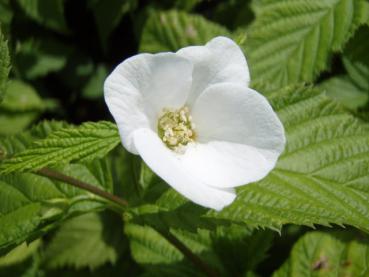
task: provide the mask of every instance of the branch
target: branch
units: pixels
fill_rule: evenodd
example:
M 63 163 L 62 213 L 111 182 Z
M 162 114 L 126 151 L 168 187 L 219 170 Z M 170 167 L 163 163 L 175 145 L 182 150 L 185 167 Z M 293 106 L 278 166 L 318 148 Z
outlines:
M 43 168 L 35 172 L 39 175 L 67 183 L 78 188 L 88 191 L 103 198 L 107 199 L 119 205 L 120 206 L 128 206 L 128 202 L 126 200 L 122 199 L 117 196 L 104 191 L 99 188 L 95 186 L 81 181 L 72 177 L 66 175 L 57 171 L 47 168 Z
M 199 269 L 207 275 L 205 276 L 212 277 L 218 277 L 219 273 L 202 260 L 195 254 L 185 245 L 173 235 L 169 231 L 167 232 L 162 230 L 156 229 L 156 230 L 174 246 L 187 258 Z

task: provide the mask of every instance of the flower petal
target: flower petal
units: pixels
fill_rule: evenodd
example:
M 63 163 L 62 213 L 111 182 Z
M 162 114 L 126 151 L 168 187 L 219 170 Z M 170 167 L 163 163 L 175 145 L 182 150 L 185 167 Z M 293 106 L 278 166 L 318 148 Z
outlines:
M 177 54 L 190 60 L 194 64 L 193 81 L 191 90 L 187 102 L 190 107 L 193 104 L 198 96 L 208 87 L 211 85 L 224 82 L 229 82 L 236 83 L 241 85 L 248 86 L 250 80 L 249 69 L 244 54 L 238 45 L 230 39 L 225 37 L 216 37 L 210 41 L 204 46 L 192 46 L 183 48 L 178 51 Z
M 177 191 L 192 201 L 200 205 L 218 210 L 219 210 L 233 202 L 236 196 L 234 191 L 231 189 L 218 189 L 206 185 L 192 175 L 192 172 L 185 167 L 183 165 L 180 158 L 181 155 L 172 151 L 164 145 L 156 133 L 149 129 L 141 129 L 134 132 L 134 142 L 137 150 L 148 166 L 159 176 Z
M 253 147 L 248 145 L 222 141 L 212 141 L 204 144 L 199 143 L 187 148 L 185 152 L 180 159 L 183 166 L 190 172 L 193 177 L 200 180 L 207 185 L 219 188 L 229 188 L 243 185 L 260 180 L 266 176 L 275 165 L 278 155 L 274 152 Z
M 228 83 L 223 83 L 208 88 L 197 100 L 191 113 L 195 124 L 197 137 L 200 142 L 219 141 L 226 141 L 253 146 L 257 148 L 269 150 L 278 154 L 284 150 L 285 140 L 284 128 L 278 117 L 264 96 L 249 88 Z
M 105 81 L 104 88 L 104 93 L 105 99 L 110 111 L 118 125 L 123 144 L 130 152 L 137 154 L 132 139 L 132 131 L 139 128 L 151 128 L 155 129 L 158 115 L 164 107 L 177 108 L 183 106 L 187 98 L 191 86 L 193 66 L 188 60 L 173 53 L 161 53 L 156 55 L 148 54 L 142 54 L 131 57 L 118 65 Z
M 193 120 L 196 126 L 197 140 L 202 144 L 195 149 L 189 148 L 184 156 L 186 168 L 193 165 L 191 169 L 198 176 L 206 176 L 206 179 L 201 179 L 207 184 L 222 188 L 237 186 L 251 182 L 257 181 L 264 177 L 274 166 L 285 145 L 284 127 L 268 102 L 263 96 L 252 89 L 232 84 L 223 83 L 208 88 L 197 100 L 192 111 Z M 214 174 L 206 174 L 210 171 Z

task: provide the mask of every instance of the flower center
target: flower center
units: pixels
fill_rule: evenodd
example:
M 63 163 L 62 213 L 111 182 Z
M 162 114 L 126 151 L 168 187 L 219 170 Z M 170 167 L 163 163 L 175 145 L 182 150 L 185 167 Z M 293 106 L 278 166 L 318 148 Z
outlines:
M 181 152 L 187 144 L 194 141 L 195 137 L 195 133 L 194 131 L 195 125 L 193 124 L 191 115 L 190 115 L 188 107 L 185 106 L 177 110 L 165 108 L 159 118 L 158 123 L 158 135 L 167 146 L 171 149 L 177 152 Z

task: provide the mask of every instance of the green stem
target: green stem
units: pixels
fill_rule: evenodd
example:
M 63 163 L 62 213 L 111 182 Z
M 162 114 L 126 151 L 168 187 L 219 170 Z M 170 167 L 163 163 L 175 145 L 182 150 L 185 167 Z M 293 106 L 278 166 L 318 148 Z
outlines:
M 57 171 L 47 168 L 43 168 L 35 172 L 38 173 L 36 174 L 67 183 L 76 187 L 90 192 L 101 197 L 111 201 L 112 202 L 119 205 L 124 207 L 128 206 L 128 202 L 126 200 L 122 199 L 115 195 L 109 193 L 100 189 L 97 187 L 74 178 L 66 175 Z

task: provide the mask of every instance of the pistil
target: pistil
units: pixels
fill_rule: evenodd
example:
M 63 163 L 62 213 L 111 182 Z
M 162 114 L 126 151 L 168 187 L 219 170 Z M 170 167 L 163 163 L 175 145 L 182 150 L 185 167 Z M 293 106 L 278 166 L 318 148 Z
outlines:
M 173 109 L 164 109 L 162 114 L 159 118 L 158 123 L 158 133 L 163 142 L 167 145 L 167 147 L 177 152 L 182 152 L 185 146 L 189 143 L 194 141 L 195 137 L 195 131 L 194 133 L 195 126 L 192 121 L 192 118 L 189 112 L 189 108 L 185 106 L 177 110 Z

